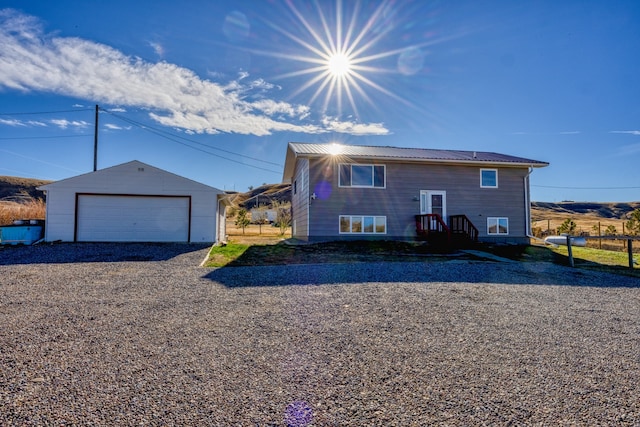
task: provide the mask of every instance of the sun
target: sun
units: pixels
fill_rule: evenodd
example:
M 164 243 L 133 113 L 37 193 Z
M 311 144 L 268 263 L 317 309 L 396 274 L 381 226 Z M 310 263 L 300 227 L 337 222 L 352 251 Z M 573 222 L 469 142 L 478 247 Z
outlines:
M 343 53 L 334 53 L 328 58 L 326 66 L 329 73 L 334 77 L 341 78 L 350 75 L 351 71 L 351 60 L 347 54 Z
M 285 37 L 292 45 L 282 45 L 277 51 L 254 49 L 251 53 L 285 59 L 304 64 L 287 67 L 285 72 L 272 77 L 277 80 L 295 78 L 300 84 L 290 92 L 289 97 L 293 99 L 304 93 L 311 93 L 308 105 L 321 101 L 323 113 L 340 116 L 346 114 L 360 117 L 357 104 L 363 103 L 375 107 L 380 104 L 371 96 L 381 94 L 412 108 L 417 107 L 388 85 L 393 80 L 388 77 L 400 71 L 404 75 L 415 74 L 422 65 L 424 54 L 421 49 L 440 41 L 433 38 L 407 46 L 403 43 L 389 42 L 391 33 L 400 26 L 400 21 L 393 21 L 398 14 L 396 3 L 388 0 L 376 2 L 371 7 L 359 1 L 335 0 L 335 7 L 330 7 L 332 1 L 298 2 L 287 0 L 284 15 L 291 20 L 279 25 L 274 21 L 264 21 L 267 25 Z

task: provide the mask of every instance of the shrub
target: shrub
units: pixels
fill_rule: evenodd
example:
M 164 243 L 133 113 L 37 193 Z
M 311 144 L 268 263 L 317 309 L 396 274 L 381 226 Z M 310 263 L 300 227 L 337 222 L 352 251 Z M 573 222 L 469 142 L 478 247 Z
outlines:
M 237 213 L 236 218 L 235 225 L 241 228 L 242 228 L 244 235 L 246 226 L 248 226 L 250 222 L 250 220 L 247 215 L 247 211 L 244 209 L 239 209 Z
M 640 235 L 640 209 L 636 209 L 628 215 L 629 219 L 625 224 L 627 234 L 632 235 Z
M 291 226 L 292 221 L 292 217 L 291 204 L 282 202 L 273 202 L 272 206 L 276 211 L 276 222 L 280 229 L 280 235 L 284 235 L 289 227 Z
M 565 234 L 574 235 L 577 227 L 577 224 L 572 220 L 568 218 L 557 228 L 558 234 Z

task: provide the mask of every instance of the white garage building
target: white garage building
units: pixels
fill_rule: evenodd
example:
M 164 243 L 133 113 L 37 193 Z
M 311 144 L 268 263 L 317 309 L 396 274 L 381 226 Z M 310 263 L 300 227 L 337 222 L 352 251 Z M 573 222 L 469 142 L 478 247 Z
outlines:
M 38 188 L 46 192 L 45 241 L 103 242 L 181 242 L 208 243 L 223 240 L 225 235 L 225 203 L 223 191 L 146 164 L 137 160 L 44 185 Z

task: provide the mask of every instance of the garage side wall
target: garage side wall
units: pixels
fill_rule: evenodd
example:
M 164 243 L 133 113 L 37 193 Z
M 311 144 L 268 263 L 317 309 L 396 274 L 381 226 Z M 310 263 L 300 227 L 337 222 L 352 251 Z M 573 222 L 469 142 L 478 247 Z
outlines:
M 49 242 L 60 241 L 73 241 L 75 228 L 75 192 L 69 191 L 52 191 L 48 190 L 46 194 L 46 210 L 45 233 L 45 240 Z

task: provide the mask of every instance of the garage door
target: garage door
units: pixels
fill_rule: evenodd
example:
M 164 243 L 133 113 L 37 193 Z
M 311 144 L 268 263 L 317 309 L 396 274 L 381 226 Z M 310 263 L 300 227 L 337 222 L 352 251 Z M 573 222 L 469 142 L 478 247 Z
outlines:
M 109 195 L 77 195 L 77 206 L 76 241 L 107 242 L 187 242 L 189 238 L 189 215 L 190 197 Z

